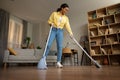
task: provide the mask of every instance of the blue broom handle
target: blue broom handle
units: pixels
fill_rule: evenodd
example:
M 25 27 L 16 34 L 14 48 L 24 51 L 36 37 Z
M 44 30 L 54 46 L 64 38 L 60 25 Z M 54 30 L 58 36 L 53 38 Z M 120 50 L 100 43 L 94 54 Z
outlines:
M 45 55 L 48 43 L 51 33 L 52 29 L 52 27 L 51 25 L 49 33 L 46 44 L 43 56 L 44 58 Z

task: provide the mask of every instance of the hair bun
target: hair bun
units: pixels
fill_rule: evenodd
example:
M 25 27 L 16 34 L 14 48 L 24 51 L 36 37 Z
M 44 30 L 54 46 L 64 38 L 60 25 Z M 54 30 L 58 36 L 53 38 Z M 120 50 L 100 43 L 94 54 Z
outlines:
M 61 8 L 59 8 L 58 7 L 57 12 L 61 11 Z

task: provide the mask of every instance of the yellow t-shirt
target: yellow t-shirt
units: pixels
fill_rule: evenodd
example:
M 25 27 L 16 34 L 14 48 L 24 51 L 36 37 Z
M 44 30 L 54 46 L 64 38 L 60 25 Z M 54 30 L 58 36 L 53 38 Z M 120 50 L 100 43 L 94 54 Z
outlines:
M 70 35 L 73 35 L 72 31 L 70 26 L 68 17 L 65 15 L 63 15 L 59 12 L 53 12 L 50 16 L 48 22 L 48 23 L 52 25 L 52 23 L 54 27 L 63 29 L 63 27 L 67 27 L 66 28 Z

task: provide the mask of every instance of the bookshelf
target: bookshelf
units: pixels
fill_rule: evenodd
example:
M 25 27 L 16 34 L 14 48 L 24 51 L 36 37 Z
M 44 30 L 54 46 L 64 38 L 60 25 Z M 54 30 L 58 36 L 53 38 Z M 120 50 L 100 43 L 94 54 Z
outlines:
M 88 14 L 88 29 L 89 45 L 90 55 L 101 64 L 104 65 L 109 65 L 120 64 L 120 3 L 119 3 L 117 4 L 116 4 L 105 7 L 91 11 L 90 11 L 86 14 Z

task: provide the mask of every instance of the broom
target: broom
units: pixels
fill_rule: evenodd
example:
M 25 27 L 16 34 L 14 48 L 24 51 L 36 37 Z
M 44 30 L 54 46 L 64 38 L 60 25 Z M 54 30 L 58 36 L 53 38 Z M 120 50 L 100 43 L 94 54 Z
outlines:
M 44 70 L 45 69 L 47 69 L 46 56 L 45 55 L 48 43 L 50 35 L 51 34 L 52 26 L 51 26 L 48 37 L 45 48 L 44 53 L 42 57 L 38 63 L 38 67 L 37 65 L 38 69 Z
M 89 55 L 83 48 L 77 41 L 73 36 L 72 38 L 74 41 L 84 52 L 90 59 L 95 65 L 97 68 L 101 68 L 102 66 L 90 56 Z

